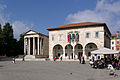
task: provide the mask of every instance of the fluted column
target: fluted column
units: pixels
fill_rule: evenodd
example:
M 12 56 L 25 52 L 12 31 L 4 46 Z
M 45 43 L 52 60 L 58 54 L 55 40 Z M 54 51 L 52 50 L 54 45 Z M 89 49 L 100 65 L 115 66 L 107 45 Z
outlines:
M 33 55 L 35 55 L 35 37 L 33 37 Z
M 42 47 L 41 49 L 42 45 L 41 47 L 42 38 L 40 38 L 40 55 L 42 55 L 42 49 L 41 51 Z
M 26 39 L 24 37 L 24 55 L 26 55 Z
M 40 49 L 39 51 L 40 47 L 39 49 L 40 44 L 39 41 L 40 43 L 39 38 L 38 36 L 38 56 L 39 54 Z
M 28 38 L 28 42 L 29 44 L 28 47 L 29 45 L 28 50 L 28 55 L 30 55 L 30 38 Z

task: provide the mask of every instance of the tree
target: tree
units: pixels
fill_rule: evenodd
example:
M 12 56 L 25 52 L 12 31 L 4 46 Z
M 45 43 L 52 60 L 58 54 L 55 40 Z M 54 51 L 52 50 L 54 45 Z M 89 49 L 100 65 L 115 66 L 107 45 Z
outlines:
M 18 42 L 17 41 L 18 53 L 19 54 L 23 55 L 24 53 L 24 34 L 20 34 L 20 38 Z
M 0 26 L 0 55 L 4 54 L 2 52 L 3 45 L 2 42 L 3 44 L 2 36 L 2 32 L 1 23 Z
M 19 55 L 20 54 L 24 54 L 24 35 L 22 34 L 21 33 L 20 38 L 18 42 L 14 37 L 12 26 L 11 27 L 10 23 L 5 23 L 5 25 L 4 25 L 2 30 L 1 25 L 0 26 L 0 55 L 13 56 Z
M 9 24 L 11 23 L 6 23 L 3 27 L 2 35 L 3 41 L 3 47 L 4 45 L 3 53 L 7 55 L 8 56 L 12 56 L 10 55 L 14 54 L 14 50 L 13 50 L 15 46 L 15 41 L 13 37 L 13 30 L 11 25 Z

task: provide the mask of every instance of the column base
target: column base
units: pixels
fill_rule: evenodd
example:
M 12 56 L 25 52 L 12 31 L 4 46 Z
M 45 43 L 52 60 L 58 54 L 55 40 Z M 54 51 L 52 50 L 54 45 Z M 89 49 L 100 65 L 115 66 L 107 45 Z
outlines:
M 33 55 L 27 55 L 26 54 L 25 59 L 35 59 L 35 56 Z

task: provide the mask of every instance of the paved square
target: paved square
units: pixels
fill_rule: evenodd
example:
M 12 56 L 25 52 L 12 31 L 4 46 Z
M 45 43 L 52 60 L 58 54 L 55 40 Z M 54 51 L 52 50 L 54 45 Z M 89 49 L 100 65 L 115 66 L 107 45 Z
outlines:
M 15 64 L 11 63 L 13 62 L 7 61 L 2 61 L 4 62 L 0 62 L 0 80 L 120 80 L 120 71 L 117 70 L 116 73 L 118 76 L 114 77 L 115 76 L 109 76 L 109 74 L 107 70 L 105 69 L 95 69 L 91 68 L 88 64 L 79 64 L 79 62 L 75 61 L 77 62 L 57 62 L 45 61 L 47 62 L 43 61 L 39 61 L 33 62 L 35 61 L 29 62 L 18 62 Z

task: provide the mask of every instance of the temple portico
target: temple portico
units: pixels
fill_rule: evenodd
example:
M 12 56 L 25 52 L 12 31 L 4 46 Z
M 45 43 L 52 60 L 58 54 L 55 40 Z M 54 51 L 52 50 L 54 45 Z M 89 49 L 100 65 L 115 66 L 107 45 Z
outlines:
M 43 39 L 39 37 L 25 37 L 24 40 L 24 44 L 25 42 L 24 46 L 25 48 L 24 49 L 24 53 L 27 55 L 42 55 L 43 54 L 42 51 L 42 45 L 41 45 L 43 42 L 42 43 Z
M 46 51 L 48 48 L 47 46 L 48 42 L 48 37 L 47 36 L 40 33 L 38 33 L 32 30 L 29 30 L 29 31 L 25 33 L 24 40 L 24 55 L 29 56 L 34 56 L 35 59 L 35 56 L 48 56 L 48 52 Z M 45 51 L 45 55 L 44 53 Z

